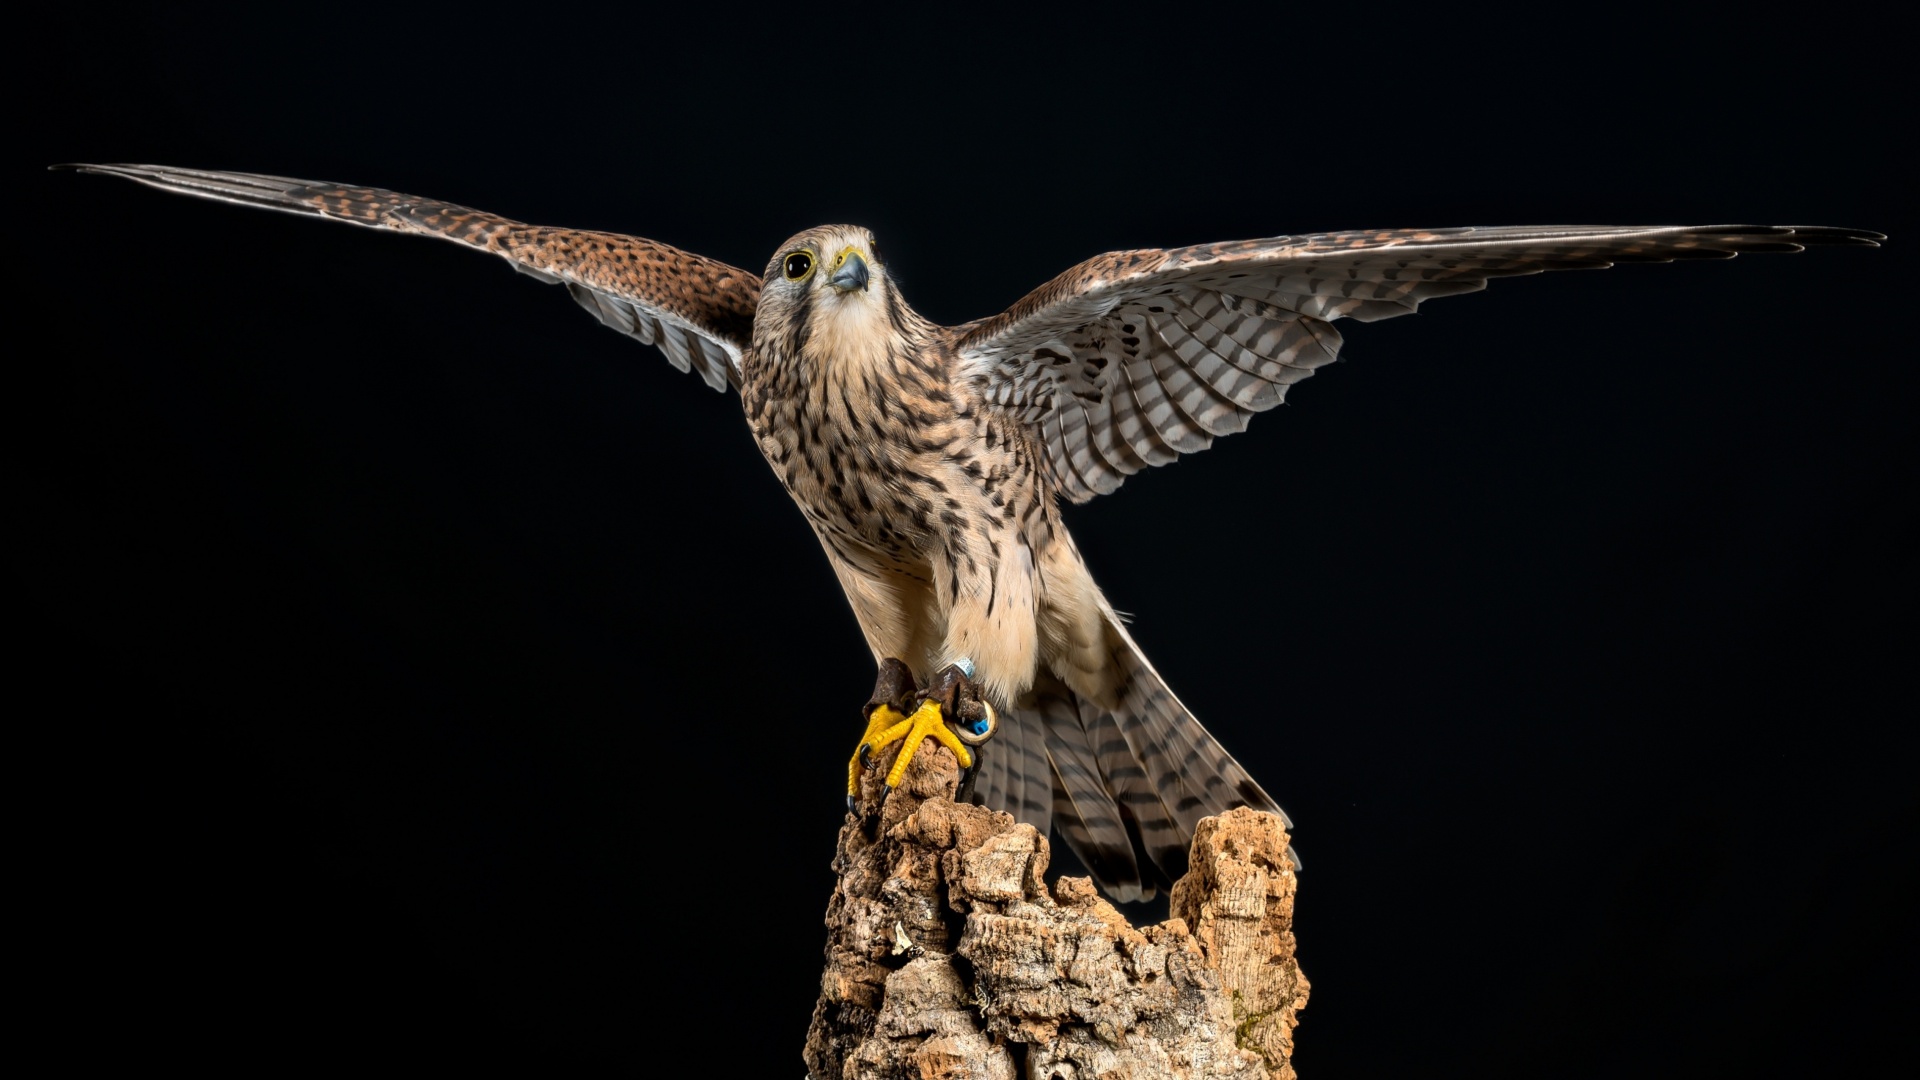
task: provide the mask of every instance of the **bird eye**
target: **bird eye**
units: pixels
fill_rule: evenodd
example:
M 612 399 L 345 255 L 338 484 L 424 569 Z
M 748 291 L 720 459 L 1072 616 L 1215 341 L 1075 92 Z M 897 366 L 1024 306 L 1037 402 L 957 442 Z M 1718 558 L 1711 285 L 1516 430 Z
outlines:
M 810 274 L 814 267 L 814 259 L 809 253 L 801 251 L 789 254 L 784 261 L 784 272 L 787 279 L 791 281 L 799 281 L 804 279 Z

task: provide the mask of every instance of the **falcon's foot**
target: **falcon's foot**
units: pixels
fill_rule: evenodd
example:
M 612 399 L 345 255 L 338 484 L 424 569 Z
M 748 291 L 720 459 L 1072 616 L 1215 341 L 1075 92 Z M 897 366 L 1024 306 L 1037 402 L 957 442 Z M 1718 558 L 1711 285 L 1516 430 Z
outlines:
M 969 679 L 969 672 L 956 665 L 947 665 L 924 690 L 915 688 L 909 669 L 897 659 L 883 660 L 872 698 L 867 705 L 868 727 L 848 765 L 848 803 L 851 810 L 858 791 L 859 774 L 872 752 L 899 740 L 903 744 L 886 778 L 887 790 L 898 786 L 920 744 L 930 737 L 953 752 L 967 776 L 961 788 L 969 788 L 979 747 L 989 740 L 997 729 L 997 714 Z

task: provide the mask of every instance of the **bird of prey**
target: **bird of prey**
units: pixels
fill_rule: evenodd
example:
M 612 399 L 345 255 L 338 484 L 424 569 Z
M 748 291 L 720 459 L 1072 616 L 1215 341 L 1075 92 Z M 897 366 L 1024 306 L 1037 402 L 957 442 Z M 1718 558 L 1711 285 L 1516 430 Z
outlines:
M 377 189 L 252 174 L 137 165 L 76 165 L 177 193 L 453 240 L 507 258 L 517 270 L 565 288 L 604 323 L 657 348 L 717 391 L 736 390 L 755 441 L 819 538 L 882 673 L 848 774 L 851 794 L 872 749 L 905 740 L 888 779 L 896 783 L 915 747 L 929 736 L 947 745 L 974 774 L 973 797 L 1063 838 L 1116 900 L 1149 898 L 1184 871 L 1187 847 L 1198 819 L 1244 804 L 1279 814 L 1279 806 L 1172 694 L 1090 576 L 1057 508 L 1117 490 L 1129 475 L 1203 449 L 1282 401 L 1287 388 L 1338 356 L 1340 318 L 1370 321 L 1414 312 L 1424 300 L 1481 290 L 1492 277 L 1838 245 L 1875 245 L 1880 234 L 1837 227 L 1515 227 L 1341 232 L 1103 254 L 1065 271 L 998 315 L 951 328 L 926 321 L 905 302 L 866 228 L 840 225 L 809 229 L 779 245 L 762 276 L 641 237 L 531 225 L 456 205 Z

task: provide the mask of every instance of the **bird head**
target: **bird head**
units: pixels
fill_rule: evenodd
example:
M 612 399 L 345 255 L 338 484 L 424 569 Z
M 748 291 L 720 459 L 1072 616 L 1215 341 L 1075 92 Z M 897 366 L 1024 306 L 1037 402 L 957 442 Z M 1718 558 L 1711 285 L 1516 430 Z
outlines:
M 844 302 L 860 302 L 872 291 L 880 267 L 870 230 L 856 226 L 819 226 L 789 239 L 773 257 L 764 277 L 767 291 L 796 296 L 826 296 Z
M 857 226 L 821 226 L 792 237 L 775 253 L 766 270 L 756 325 L 772 329 L 813 359 L 857 359 L 883 346 L 889 334 L 889 320 L 897 317 L 900 306 L 868 230 Z

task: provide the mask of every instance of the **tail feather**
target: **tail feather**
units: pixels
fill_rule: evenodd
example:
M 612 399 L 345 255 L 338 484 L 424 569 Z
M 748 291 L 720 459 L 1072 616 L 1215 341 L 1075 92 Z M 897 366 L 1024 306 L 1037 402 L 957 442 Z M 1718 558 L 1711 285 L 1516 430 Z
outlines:
M 1040 724 L 1029 724 L 1016 716 L 1003 716 L 997 736 L 980 752 L 980 771 L 975 780 L 975 797 L 985 805 L 1012 813 L 1018 820 L 1032 824 L 1044 834 L 1052 820 L 1056 786 Z
M 1079 695 L 1050 673 L 1042 671 L 1031 693 L 1023 697 L 988 751 L 978 792 L 984 802 L 1044 829 L 1050 823 L 1108 894 L 1121 901 L 1150 899 L 1185 872 L 1191 837 L 1200 819 L 1244 804 L 1287 818 L 1273 800 L 1174 696 L 1111 611 L 1104 620 L 1116 702 L 1110 709 Z M 1042 776 L 1051 780 L 1051 805 L 1040 808 Z M 1044 772 L 1036 770 L 1038 760 L 1051 767 Z
M 1127 726 L 1149 754 L 1145 759 L 1158 779 L 1167 807 L 1189 836 L 1200 819 L 1242 805 L 1276 814 L 1291 829 L 1291 819 L 1245 769 L 1228 753 L 1173 694 L 1117 618 L 1110 612 L 1107 624 L 1112 668 L 1122 674 L 1119 715 L 1132 719 Z
M 1083 703 L 1069 688 L 1049 674 L 1037 684 L 1034 697 L 1041 707 L 1042 737 L 1054 780 L 1054 823 L 1080 860 L 1109 891 L 1122 900 L 1153 895 L 1128 893 L 1150 875 L 1151 861 L 1135 841 L 1138 830 L 1128 828 L 1130 816 L 1115 790 L 1116 782 L 1104 776 L 1097 748 L 1098 737 L 1085 725 Z

